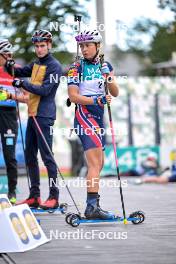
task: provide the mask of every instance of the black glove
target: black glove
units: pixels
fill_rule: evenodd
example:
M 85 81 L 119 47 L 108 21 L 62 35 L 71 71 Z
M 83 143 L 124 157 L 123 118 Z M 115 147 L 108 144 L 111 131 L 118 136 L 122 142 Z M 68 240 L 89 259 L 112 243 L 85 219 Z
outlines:
M 4 67 L 7 72 L 11 75 L 13 76 L 14 72 L 13 74 L 14 70 L 15 61 L 12 59 L 8 59 L 10 60 L 7 60 Z
M 67 107 L 70 107 L 71 106 L 71 102 L 69 98 L 67 98 L 66 103 Z
M 23 87 L 23 80 L 18 79 L 14 79 L 12 83 L 12 87 L 13 86 L 17 88 L 19 88 Z

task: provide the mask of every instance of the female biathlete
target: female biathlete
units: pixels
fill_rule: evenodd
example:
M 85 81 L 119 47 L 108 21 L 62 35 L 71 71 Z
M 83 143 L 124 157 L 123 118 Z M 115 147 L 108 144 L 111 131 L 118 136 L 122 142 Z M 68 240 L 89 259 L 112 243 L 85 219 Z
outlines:
M 99 57 L 100 46 L 102 41 L 102 37 L 98 31 L 94 30 L 95 31 L 84 31 L 76 36 L 76 40 L 80 47 L 83 57 L 79 62 L 75 62 L 70 68 L 68 72 L 68 93 L 70 101 L 76 104 L 74 127 L 82 143 L 84 150 L 88 167 L 87 178 L 87 201 L 86 199 L 87 206 L 85 212 L 85 217 L 88 219 L 113 219 L 115 216 L 111 213 L 102 209 L 99 204 L 99 183 L 100 173 L 104 163 L 104 153 L 103 153 L 105 145 L 104 128 L 103 120 L 104 112 L 104 104 L 111 102 L 111 95 L 117 97 L 119 92 L 118 87 L 114 80 L 113 69 L 109 62 L 105 62 L 101 65 Z M 104 80 L 104 74 L 107 78 L 107 85 L 110 95 L 105 95 Z

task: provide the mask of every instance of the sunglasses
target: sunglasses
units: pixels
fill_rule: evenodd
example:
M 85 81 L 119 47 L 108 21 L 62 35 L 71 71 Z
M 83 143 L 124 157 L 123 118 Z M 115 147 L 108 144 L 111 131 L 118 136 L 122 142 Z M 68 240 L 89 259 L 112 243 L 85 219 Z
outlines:
M 88 41 L 93 40 L 93 37 L 88 35 L 79 35 L 75 37 L 76 41 L 80 42 L 83 41 Z
M 38 42 L 40 42 L 47 41 L 47 38 L 43 37 L 32 37 L 32 41 L 33 43 Z

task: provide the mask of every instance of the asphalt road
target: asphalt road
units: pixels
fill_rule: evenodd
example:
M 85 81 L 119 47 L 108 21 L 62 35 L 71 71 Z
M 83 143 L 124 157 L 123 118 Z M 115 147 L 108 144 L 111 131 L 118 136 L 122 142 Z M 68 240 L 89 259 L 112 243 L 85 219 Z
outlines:
M 52 264 L 61 263 L 80 264 L 97 263 L 115 263 L 126 264 L 130 263 L 157 264 L 176 264 L 176 210 L 175 201 L 176 193 L 175 184 L 161 185 L 152 184 L 136 186 L 129 184 L 123 188 L 125 204 L 127 215 L 136 210 L 141 210 L 145 212 L 146 218 L 144 224 L 134 225 L 131 223 L 124 225 L 123 223 L 89 224 L 81 224 L 78 228 L 74 228 L 65 223 L 65 216 L 61 214 L 49 214 L 37 216 L 41 221 L 41 226 L 48 237 L 52 238 L 52 241 L 33 250 L 23 253 L 17 253 L 9 254 L 17 264 L 21 264 L 36 263 L 34 264 L 48 263 Z M 101 195 L 101 204 L 103 209 L 108 209 L 114 211 L 118 214 L 122 214 L 118 184 L 115 179 L 110 178 L 102 182 Z M 74 185 L 75 181 L 70 181 L 71 189 L 81 211 L 84 212 L 86 193 L 85 187 L 77 187 Z M 19 184 L 19 190 L 18 199 L 25 198 L 28 192 L 26 179 L 20 177 Z M 61 202 L 67 202 L 70 206 L 68 211 L 76 212 L 65 188 L 61 186 Z M 48 192 L 47 179 L 42 179 L 42 198 L 47 198 Z M 112 184 L 112 179 L 115 186 L 109 186 L 108 182 Z M 0 264 L 5 263 L 0 257 Z

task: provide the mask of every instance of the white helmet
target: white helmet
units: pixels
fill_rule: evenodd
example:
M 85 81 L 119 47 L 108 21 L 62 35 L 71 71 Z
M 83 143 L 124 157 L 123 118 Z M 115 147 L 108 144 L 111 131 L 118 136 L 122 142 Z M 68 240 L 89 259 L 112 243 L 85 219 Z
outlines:
M 48 42 L 52 42 L 52 36 L 51 32 L 50 32 L 46 30 L 41 29 L 36 31 L 35 31 L 32 37 L 32 43 L 41 42 L 45 41 Z
M 100 32 L 96 30 L 90 31 L 84 30 L 84 31 L 80 33 L 80 34 L 75 37 L 76 41 L 79 43 L 88 42 L 101 43 L 102 41 L 102 37 L 100 33 L 98 33 Z
M 11 54 L 12 52 L 12 44 L 7 40 L 9 39 L 4 39 L 0 40 L 0 54 Z

